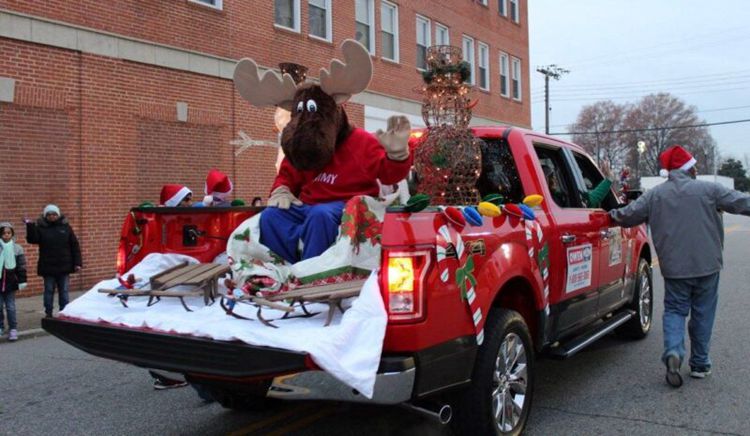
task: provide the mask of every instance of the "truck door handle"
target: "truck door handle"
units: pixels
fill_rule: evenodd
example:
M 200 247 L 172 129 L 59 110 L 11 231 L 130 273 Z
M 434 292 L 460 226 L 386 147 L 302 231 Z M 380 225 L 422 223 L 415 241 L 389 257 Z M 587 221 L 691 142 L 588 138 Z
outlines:
M 567 244 L 572 243 L 576 241 L 576 236 L 571 234 L 565 234 L 563 235 L 562 235 L 561 239 L 564 244 Z
M 608 240 L 609 238 L 609 231 L 607 230 L 602 230 L 599 232 L 601 240 Z

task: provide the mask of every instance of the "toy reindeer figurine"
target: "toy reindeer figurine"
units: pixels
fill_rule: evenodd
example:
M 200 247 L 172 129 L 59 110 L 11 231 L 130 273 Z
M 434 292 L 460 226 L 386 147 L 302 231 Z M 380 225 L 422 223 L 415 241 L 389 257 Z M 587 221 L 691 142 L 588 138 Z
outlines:
M 344 41 L 341 48 L 345 61 L 332 60 L 329 69 L 320 69 L 319 85 L 309 81 L 297 85 L 289 74 L 280 75 L 274 71 L 267 71 L 260 76 L 256 62 L 246 58 L 239 62 L 234 73 L 235 86 L 242 97 L 257 107 L 277 106 L 291 111 L 291 119 L 281 133 L 281 144 L 285 157 L 273 185 L 267 208 L 260 217 L 261 242 L 290 263 L 319 255 L 335 241 L 344 205 L 347 200 L 358 195 L 377 196 L 379 191 L 378 179 L 385 184 L 394 184 L 406 177 L 412 163 L 408 145 L 410 125 L 405 116 L 391 117 L 388 121 L 388 131 L 377 131 L 377 137 L 350 124 L 343 106 L 352 96 L 365 90 L 372 77 L 372 65 L 369 52 L 357 42 L 349 39 Z M 304 243 L 301 255 L 297 250 L 299 238 Z

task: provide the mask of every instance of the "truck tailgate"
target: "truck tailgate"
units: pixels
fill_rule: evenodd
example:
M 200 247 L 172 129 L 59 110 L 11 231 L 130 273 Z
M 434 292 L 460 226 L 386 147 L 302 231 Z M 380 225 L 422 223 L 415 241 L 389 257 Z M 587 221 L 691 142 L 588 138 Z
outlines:
M 304 353 L 246 344 L 239 341 L 229 342 L 143 330 L 133 329 L 66 319 L 44 318 L 41 326 L 53 335 L 90 354 L 143 367 L 186 373 L 236 378 L 261 376 L 303 371 L 309 368 L 306 364 L 308 354 Z

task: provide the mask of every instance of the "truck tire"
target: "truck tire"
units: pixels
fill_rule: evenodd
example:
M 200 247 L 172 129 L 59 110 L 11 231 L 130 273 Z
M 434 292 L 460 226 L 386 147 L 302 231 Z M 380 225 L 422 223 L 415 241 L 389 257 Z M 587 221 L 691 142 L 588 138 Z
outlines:
M 460 392 L 458 398 L 455 402 L 456 418 L 453 422 L 455 433 L 461 435 L 520 435 L 525 427 L 531 406 L 534 383 L 534 351 L 529 331 L 525 322 L 519 313 L 511 310 L 495 308 L 491 310 L 484 328 L 485 334 L 485 341 L 478 351 L 472 376 L 472 381 L 468 388 Z
M 640 258 L 636 277 L 635 290 L 632 301 L 627 307 L 635 312 L 636 316 L 631 319 L 617 329 L 618 335 L 631 339 L 642 339 L 647 336 L 652 326 L 653 316 L 653 291 L 651 269 L 646 259 Z

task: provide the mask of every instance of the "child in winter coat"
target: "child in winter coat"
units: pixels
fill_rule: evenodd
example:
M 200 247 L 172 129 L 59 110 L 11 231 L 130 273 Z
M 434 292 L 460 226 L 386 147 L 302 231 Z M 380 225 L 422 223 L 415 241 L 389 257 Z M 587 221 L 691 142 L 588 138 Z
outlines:
M 25 256 L 22 247 L 14 242 L 15 234 L 12 225 L 8 222 L 0 222 L 0 337 L 4 332 L 4 318 L 3 307 L 7 313 L 9 332 L 9 341 L 13 341 L 17 340 L 17 326 L 15 302 L 15 291 L 25 289 L 27 280 Z

